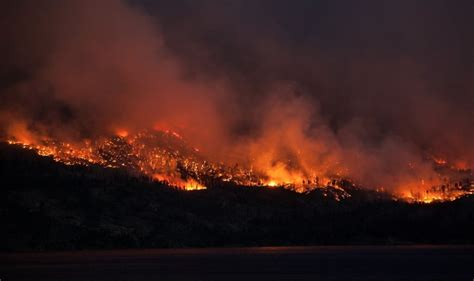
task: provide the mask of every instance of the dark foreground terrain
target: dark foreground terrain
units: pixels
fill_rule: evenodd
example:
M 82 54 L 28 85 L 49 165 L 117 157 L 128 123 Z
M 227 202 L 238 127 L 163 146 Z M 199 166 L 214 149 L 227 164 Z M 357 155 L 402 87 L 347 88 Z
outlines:
M 394 200 L 369 191 L 351 190 L 351 198 L 336 201 L 330 194 L 323 195 L 319 190 L 305 195 L 282 189 L 242 188 L 226 185 L 216 186 L 207 190 L 192 192 L 179 191 L 141 177 L 135 177 L 122 170 L 97 167 L 69 166 L 58 163 L 49 158 L 37 156 L 34 152 L 0 143 L 0 219 L 1 223 L 0 240 L 0 251 L 29 251 L 93 249 L 258 246 L 375 244 L 454 244 L 465 245 L 474 243 L 474 197 L 466 197 L 452 202 L 428 204 L 410 204 Z
M 107 281 L 190 280 L 287 280 L 291 281 L 306 280 L 381 280 L 447 280 L 451 281 L 462 280 L 470 281 L 474 276 L 474 248 L 459 246 L 404 246 L 400 247 L 388 246 L 370 247 L 338 246 L 336 247 L 308 247 L 208 249 L 132 250 L 89 252 L 73 252 L 0 255 L 0 279 L 5 280 L 32 280 Z

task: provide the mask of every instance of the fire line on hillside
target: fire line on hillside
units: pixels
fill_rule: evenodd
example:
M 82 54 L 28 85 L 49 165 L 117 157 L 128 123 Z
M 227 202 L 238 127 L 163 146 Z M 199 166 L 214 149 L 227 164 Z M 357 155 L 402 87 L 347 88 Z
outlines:
M 179 134 L 173 130 L 148 131 L 132 134 L 125 130 L 119 130 L 115 136 L 107 137 L 92 141 L 88 139 L 78 143 L 64 142 L 48 138 L 37 141 L 21 140 L 12 137 L 6 141 L 12 145 L 19 145 L 24 148 L 36 151 L 39 155 L 51 157 L 56 161 L 69 165 L 89 165 L 93 164 L 113 168 L 123 168 L 134 174 L 146 176 L 156 181 L 162 182 L 182 190 L 202 190 L 220 183 L 227 182 L 240 186 L 249 187 L 282 187 L 302 193 L 317 189 L 331 189 L 336 191 L 335 199 L 340 200 L 351 196 L 345 189 L 359 187 L 351 179 L 340 175 L 305 175 L 300 172 L 287 172 L 285 166 L 276 165 L 274 171 L 262 171 L 255 167 L 233 166 L 223 163 L 217 163 L 210 161 L 200 154 L 199 150 L 190 146 L 186 140 Z M 396 200 L 400 199 L 412 202 L 420 202 L 429 203 L 435 201 L 446 201 L 453 200 L 468 194 L 474 194 L 474 179 L 471 171 L 453 168 L 443 159 L 433 157 L 432 162 L 439 174 L 438 185 L 430 185 L 422 178 L 418 183 L 414 183 L 399 191 L 390 193 Z M 378 192 L 386 192 L 385 188 L 377 188 Z M 297 175 L 286 178 L 285 175 Z

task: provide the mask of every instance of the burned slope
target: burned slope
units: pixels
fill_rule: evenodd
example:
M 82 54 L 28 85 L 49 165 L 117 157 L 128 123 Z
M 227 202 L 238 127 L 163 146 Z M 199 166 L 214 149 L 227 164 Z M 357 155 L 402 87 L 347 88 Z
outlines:
M 4 251 L 29 250 L 178 247 L 244 246 L 330 244 L 474 243 L 474 197 L 464 197 L 452 202 L 423 204 L 395 201 L 377 193 L 356 189 L 349 189 L 350 197 L 336 199 L 337 192 L 325 192 L 318 190 L 306 194 L 302 194 L 280 188 L 275 189 L 239 187 L 227 181 L 206 190 L 188 192 L 172 188 L 162 183 L 129 173 L 121 169 L 96 166 L 66 165 L 47 157 L 38 156 L 35 152 L 2 143 L 0 147 L 0 175 L 2 182 L 0 201 L 0 216 L 2 227 L 0 248 Z

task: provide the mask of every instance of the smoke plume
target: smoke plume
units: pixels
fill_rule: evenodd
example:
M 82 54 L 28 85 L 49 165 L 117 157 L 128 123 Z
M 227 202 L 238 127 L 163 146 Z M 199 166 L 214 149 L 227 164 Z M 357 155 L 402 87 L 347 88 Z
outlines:
M 32 141 L 45 136 L 74 141 L 99 137 L 122 130 L 135 131 L 152 128 L 177 130 L 211 159 L 231 164 L 238 163 L 261 171 L 278 182 L 294 182 L 317 176 L 322 178 L 333 176 L 347 177 L 364 186 L 392 190 L 416 189 L 436 184 L 439 180 L 432 162 L 433 158 L 442 158 L 458 168 L 468 169 L 474 166 L 473 129 L 474 113 L 472 51 L 473 44 L 463 31 L 470 21 L 460 10 L 443 9 L 442 1 L 437 1 L 420 15 L 416 4 L 402 4 L 398 7 L 382 3 L 311 6 L 312 0 L 293 5 L 288 1 L 198 1 L 169 2 L 104 0 L 36 1 L 20 0 L 0 4 L 1 43 L 0 90 L 0 125 L 4 136 Z M 452 26 L 445 26 L 454 18 L 459 20 Z

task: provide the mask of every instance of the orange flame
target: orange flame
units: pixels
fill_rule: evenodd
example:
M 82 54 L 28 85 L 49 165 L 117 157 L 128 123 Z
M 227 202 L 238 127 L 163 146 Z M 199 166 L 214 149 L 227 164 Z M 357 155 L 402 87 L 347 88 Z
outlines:
M 203 190 L 208 188 L 195 180 L 193 179 L 189 179 L 185 180 L 179 177 L 159 174 L 153 174 L 153 179 L 160 182 L 164 182 L 179 189 L 180 189 L 188 191 Z

